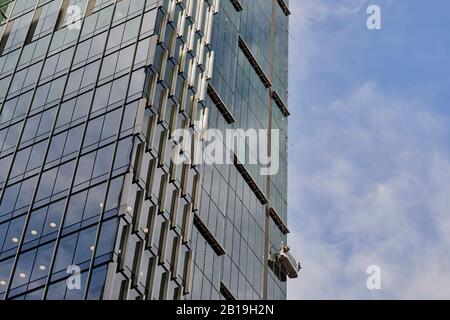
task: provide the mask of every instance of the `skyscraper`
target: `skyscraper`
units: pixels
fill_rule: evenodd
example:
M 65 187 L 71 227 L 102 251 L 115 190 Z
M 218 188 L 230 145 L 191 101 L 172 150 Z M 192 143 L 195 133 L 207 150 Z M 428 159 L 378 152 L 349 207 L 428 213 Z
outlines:
M 288 1 L 280 0 L 0 0 L 0 299 L 286 299 L 286 276 L 296 277 L 296 265 L 286 246 L 287 222 L 287 144 Z M 205 151 L 206 128 L 254 130 L 265 133 L 263 145 L 278 162 L 276 173 L 263 175 L 261 162 L 246 162 L 230 147 L 231 163 L 192 162 L 197 150 Z M 181 129 L 198 137 L 188 149 L 184 139 L 174 133 Z M 256 158 L 249 139 L 234 137 L 244 143 L 246 155 Z M 182 155 L 192 161 L 175 162 L 174 156 Z

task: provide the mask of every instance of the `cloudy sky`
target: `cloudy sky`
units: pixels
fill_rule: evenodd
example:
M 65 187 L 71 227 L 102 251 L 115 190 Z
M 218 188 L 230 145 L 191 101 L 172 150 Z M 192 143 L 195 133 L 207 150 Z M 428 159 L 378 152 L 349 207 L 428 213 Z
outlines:
M 291 24 L 290 109 L 293 115 L 290 124 L 290 141 L 289 222 L 291 227 L 290 246 L 303 265 L 299 279 L 289 281 L 289 299 L 363 299 L 450 298 L 450 42 L 448 34 L 450 27 L 450 0 L 291 0 Z M 366 8 L 373 4 L 381 6 L 382 30 L 368 31 Z M 366 268 L 374 264 L 381 268 L 381 290 L 369 291 L 366 286 Z

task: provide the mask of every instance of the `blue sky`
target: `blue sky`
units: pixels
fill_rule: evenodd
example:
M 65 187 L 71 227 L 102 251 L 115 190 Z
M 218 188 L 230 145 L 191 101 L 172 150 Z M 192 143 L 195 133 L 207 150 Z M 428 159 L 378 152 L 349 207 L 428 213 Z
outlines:
M 299 278 L 288 283 L 289 299 L 311 299 L 450 298 L 450 98 L 450 41 L 448 35 L 450 28 L 450 0 L 291 0 L 290 98 L 289 106 L 293 115 L 290 120 L 290 137 L 298 137 L 290 140 L 289 223 L 291 227 L 290 246 L 303 265 Z M 366 28 L 366 8 L 372 4 L 381 6 L 382 30 L 371 31 Z M 371 264 L 381 267 L 382 290 L 369 291 L 366 286 L 366 270 Z

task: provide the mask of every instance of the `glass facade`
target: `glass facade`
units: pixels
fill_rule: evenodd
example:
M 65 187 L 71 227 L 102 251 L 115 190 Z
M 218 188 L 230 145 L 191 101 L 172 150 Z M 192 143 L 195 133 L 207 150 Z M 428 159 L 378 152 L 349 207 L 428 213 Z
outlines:
M 287 118 L 288 2 L 281 0 L 72 0 L 0 0 L 0 299 L 286 299 L 286 273 L 280 264 L 272 261 L 270 252 L 287 243 Z M 209 128 L 280 129 L 279 141 L 268 136 L 268 147 L 279 154 L 281 168 L 275 176 L 260 176 L 261 165 L 245 164 L 235 157 L 234 164 L 175 164 L 172 155 L 182 142 L 173 134 L 175 129 L 184 129 L 196 136 L 203 132 L 198 119 L 206 119 Z

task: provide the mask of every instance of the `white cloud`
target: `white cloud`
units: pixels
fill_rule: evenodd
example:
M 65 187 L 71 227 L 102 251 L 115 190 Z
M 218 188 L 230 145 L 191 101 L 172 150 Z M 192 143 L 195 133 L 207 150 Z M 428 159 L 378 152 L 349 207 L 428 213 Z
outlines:
M 450 163 L 446 148 L 448 133 L 448 120 L 430 112 L 430 107 L 414 92 L 393 95 L 385 92 L 372 83 L 367 83 L 355 89 L 341 100 L 325 105 L 313 105 L 303 109 L 302 114 L 303 121 L 295 134 L 300 137 L 290 150 L 291 163 L 290 171 L 296 173 L 296 177 L 290 179 L 290 224 L 295 231 L 290 240 L 290 245 L 302 260 L 303 269 L 300 278 L 289 283 L 289 299 L 320 298 L 450 298 Z M 367 290 L 365 269 L 370 265 L 379 265 L 382 269 L 382 290 L 374 292 Z
M 365 23 L 364 0 L 296 0 L 289 3 L 293 12 L 291 31 L 290 108 L 293 114 L 290 124 L 291 136 L 290 158 L 289 203 L 290 208 L 289 225 L 293 232 L 289 240 L 293 253 L 297 255 L 304 266 L 298 279 L 288 282 L 289 299 L 399 298 L 450 298 L 450 163 L 448 138 L 450 134 L 449 118 L 434 112 L 427 92 L 422 87 L 386 89 L 370 81 L 357 85 L 352 81 L 334 91 L 329 82 L 322 82 L 323 72 L 338 82 L 354 76 L 354 69 L 361 68 L 346 57 L 352 52 L 344 46 L 351 44 L 356 29 Z M 382 268 L 382 291 L 369 291 L 366 287 L 366 268 L 374 263 Z M 393 3 L 389 0 L 382 0 L 384 12 Z
M 318 55 L 320 49 L 317 45 L 318 37 L 323 38 L 316 32 L 315 28 L 320 24 L 331 18 L 343 18 L 347 19 L 350 16 L 354 16 L 360 12 L 367 0 L 295 0 L 290 2 L 290 8 L 292 12 L 291 25 L 291 61 L 295 65 L 296 73 L 294 77 L 296 81 L 300 81 L 306 78 L 310 74 L 312 66 L 310 62 L 313 57 Z

